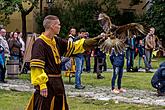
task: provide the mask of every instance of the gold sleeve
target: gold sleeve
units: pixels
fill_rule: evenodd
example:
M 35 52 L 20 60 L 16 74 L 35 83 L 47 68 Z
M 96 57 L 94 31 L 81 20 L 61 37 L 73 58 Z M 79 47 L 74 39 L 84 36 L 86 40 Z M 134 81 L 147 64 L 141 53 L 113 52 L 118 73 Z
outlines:
M 48 78 L 46 74 L 43 69 L 44 68 L 35 67 L 31 67 L 31 83 L 35 86 L 39 85 L 40 86 L 40 90 L 42 90 L 46 88 L 47 88 L 46 83 L 48 80 Z
M 62 56 L 68 57 L 73 54 L 83 53 L 85 50 L 83 46 L 85 39 L 83 38 L 74 42 L 70 41 L 68 41 L 67 50 L 67 52 Z
M 75 47 L 74 52 L 73 50 L 73 54 L 83 53 L 85 50 L 83 47 L 83 46 L 85 39 L 83 37 L 81 40 L 77 40 L 77 41 L 73 43 Z

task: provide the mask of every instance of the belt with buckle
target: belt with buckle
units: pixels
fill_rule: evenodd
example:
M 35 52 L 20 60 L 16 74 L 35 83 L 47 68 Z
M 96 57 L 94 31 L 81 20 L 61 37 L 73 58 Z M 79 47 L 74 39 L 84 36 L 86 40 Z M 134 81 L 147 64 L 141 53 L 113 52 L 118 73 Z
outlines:
M 60 74 L 49 74 L 46 76 L 51 77 L 58 77 L 56 78 L 63 76 Z

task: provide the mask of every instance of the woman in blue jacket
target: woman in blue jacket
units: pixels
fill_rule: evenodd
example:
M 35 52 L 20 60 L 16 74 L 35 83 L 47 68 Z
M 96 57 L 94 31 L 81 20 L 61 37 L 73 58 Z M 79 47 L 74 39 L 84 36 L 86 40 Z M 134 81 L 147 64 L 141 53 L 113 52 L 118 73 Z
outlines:
M 123 74 L 124 59 L 124 52 L 118 53 L 116 55 L 113 48 L 111 55 L 110 56 L 110 60 L 113 66 L 113 74 L 111 84 L 112 88 L 112 92 L 116 94 L 120 93 L 121 92 L 125 92 L 127 91 L 122 88 L 121 87 L 121 82 Z M 117 90 L 115 87 L 115 81 L 118 74 L 117 84 L 118 86 Z

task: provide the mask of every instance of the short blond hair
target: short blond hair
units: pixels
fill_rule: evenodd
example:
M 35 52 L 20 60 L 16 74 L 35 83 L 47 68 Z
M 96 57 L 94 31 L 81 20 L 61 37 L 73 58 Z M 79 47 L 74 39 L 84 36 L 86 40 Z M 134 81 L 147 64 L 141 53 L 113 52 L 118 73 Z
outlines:
M 60 20 L 59 19 L 57 16 L 51 15 L 49 15 L 45 17 L 43 22 L 43 26 L 45 29 L 49 29 L 52 23 L 52 21 L 56 20 Z

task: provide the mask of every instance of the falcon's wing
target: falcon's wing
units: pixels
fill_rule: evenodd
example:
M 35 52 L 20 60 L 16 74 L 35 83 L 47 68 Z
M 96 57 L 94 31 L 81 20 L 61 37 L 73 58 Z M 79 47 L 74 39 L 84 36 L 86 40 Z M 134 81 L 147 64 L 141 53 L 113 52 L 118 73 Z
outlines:
M 104 13 L 100 13 L 98 19 L 100 22 L 100 24 L 104 31 L 104 32 L 110 37 L 106 40 L 99 46 L 102 51 L 105 52 L 109 52 L 111 55 L 111 51 L 113 47 L 116 54 L 121 52 L 125 49 L 126 45 L 125 42 L 127 38 L 132 36 L 134 35 L 145 34 L 143 35 L 147 34 L 147 32 L 143 26 L 144 25 L 142 25 L 138 23 L 131 23 L 121 26 L 116 26 L 112 24 L 110 19 L 109 16 L 108 16 Z
M 109 16 L 108 16 L 104 13 L 100 13 L 98 19 L 100 23 L 100 26 L 103 28 L 104 32 L 108 34 L 108 32 L 109 34 L 112 27 L 112 24 L 110 19 Z
M 144 26 L 138 23 L 130 23 L 122 26 L 118 26 L 118 29 L 115 30 L 114 33 L 117 38 L 125 41 L 128 37 L 130 37 L 134 35 L 145 35 L 149 32 L 146 31 L 149 29 L 142 27 Z
M 143 34 L 143 35 L 147 34 L 147 32 L 144 28 L 143 25 L 136 23 L 129 23 L 131 24 L 127 24 L 122 26 L 118 26 L 118 27 L 114 32 L 113 30 L 113 34 L 109 36 L 110 37 L 99 46 L 102 51 L 105 52 L 109 52 L 111 55 L 112 48 L 114 48 L 114 50 L 115 54 L 120 53 L 126 48 L 126 46 L 125 42 L 127 38 L 132 36 L 135 35 Z
M 111 53 L 113 47 L 114 49 L 115 54 L 119 53 L 123 53 L 121 52 L 125 49 L 126 45 L 121 39 L 116 38 L 112 39 L 109 37 L 107 38 L 109 39 L 107 39 L 99 46 L 100 50 L 106 53 L 112 54 Z

